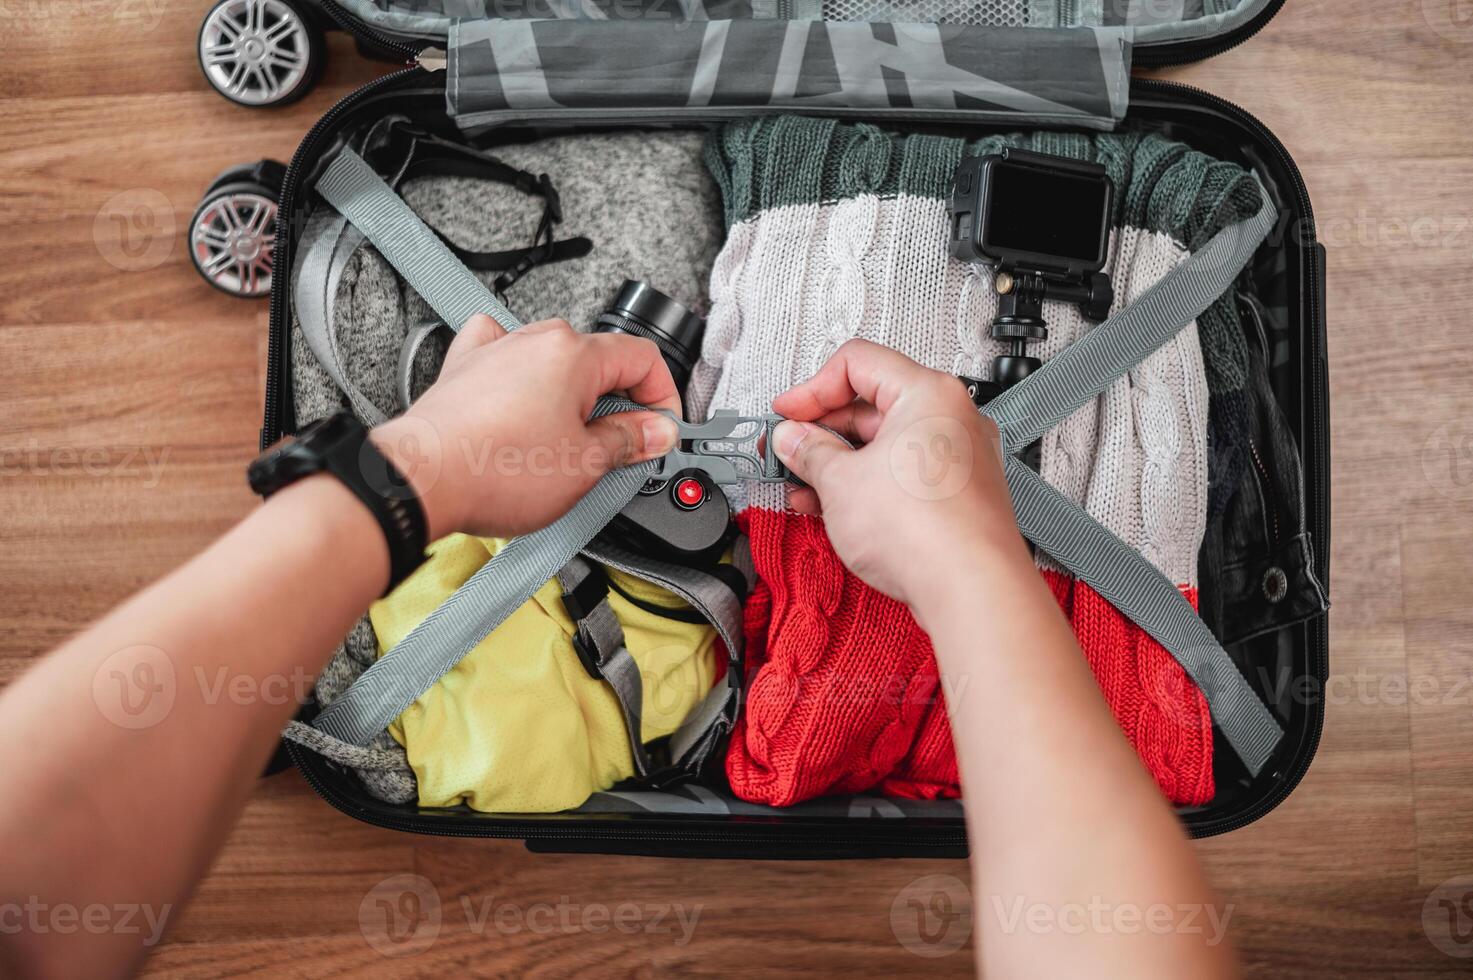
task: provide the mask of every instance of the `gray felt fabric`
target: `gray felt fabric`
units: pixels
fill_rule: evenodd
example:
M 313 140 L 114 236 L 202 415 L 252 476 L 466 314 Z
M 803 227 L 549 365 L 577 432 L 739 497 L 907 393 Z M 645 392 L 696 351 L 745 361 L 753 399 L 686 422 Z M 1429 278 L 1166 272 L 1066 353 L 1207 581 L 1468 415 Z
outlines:
M 512 167 L 549 175 L 561 196 L 566 220 L 555 229 L 558 238 L 586 236 L 594 243 L 589 256 L 533 268 L 507 292 L 508 304 L 526 323 L 561 315 L 579 329 L 588 329 L 626 278 L 644 279 L 697 312 L 705 312 L 709 269 L 724 239 L 719 192 L 702 161 L 703 131 L 654 131 L 564 136 L 498 148 L 493 153 Z M 377 251 L 366 244 L 348 262 L 338 291 L 336 329 L 346 374 L 372 402 L 394 415 L 401 409 L 394 391 L 396 362 L 407 330 L 434 315 L 418 295 L 406 289 Z M 494 181 L 438 176 L 411 181 L 401 189 L 405 200 L 429 223 L 457 245 L 477 252 L 529 246 L 542 213 L 541 200 Z M 291 352 L 296 413 L 299 427 L 344 408 L 344 400 L 308 349 L 294 321 Z M 445 352 L 444 331 L 427 341 L 416 363 L 413 391 L 417 395 L 432 381 Z M 483 273 L 483 281 L 493 282 L 495 273 Z
M 527 323 L 562 316 L 580 330 L 589 329 L 625 279 L 643 279 L 688 307 L 704 313 L 709 272 L 725 236 L 720 195 L 702 160 L 704 131 L 666 131 L 566 136 L 494 149 L 494 156 L 517 168 L 549 175 L 561 197 L 565 219 L 554 231 L 558 239 L 585 235 L 594 245 L 588 256 L 533 268 L 507 292 L 507 305 Z M 502 184 L 467 178 L 434 178 L 408 182 L 402 195 L 415 211 L 457 245 L 477 252 L 530 246 L 541 214 L 541 201 Z M 432 316 L 420 297 L 411 295 L 407 305 L 416 322 Z
M 532 269 L 507 293 L 508 305 L 527 322 L 561 315 L 580 329 L 588 329 L 626 277 L 644 279 L 691 308 L 704 313 L 710 267 L 725 237 L 719 193 L 702 160 L 703 131 L 654 131 L 556 137 L 497 149 L 495 155 L 513 167 L 549 175 L 561 197 L 566 220 L 555 229 L 558 239 L 584 235 L 594 242 L 589 256 Z M 343 272 L 336 302 L 336 331 L 345 374 L 368 399 L 393 415 L 399 412 L 395 378 L 402 341 L 413 326 L 434 316 L 426 303 L 403 283 L 372 245 L 355 251 Z M 529 246 L 542 212 L 542 201 L 495 181 L 439 177 L 413 181 L 400 189 L 406 201 L 430 224 L 459 246 L 478 252 Z M 389 802 L 411 802 L 417 798 L 414 777 L 401 748 L 384 732 L 365 749 L 345 744 L 310 744 L 321 755 L 357 770 L 370 794 Z M 347 408 L 346 400 L 309 349 L 294 316 L 290 350 L 295 411 L 299 427 Z M 357 624 L 316 681 L 318 704 L 329 705 L 377 658 L 376 641 L 366 616 Z M 427 340 L 416 362 L 413 390 L 417 395 L 433 381 L 444 355 L 448 330 Z M 304 744 L 315 736 L 293 729 L 286 735 Z
M 283 735 L 334 762 L 354 768 L 367 789 L 375 798 L 392 803 L 410 803 L 417 800 L 417 782 L 404 751 L 385 730 L 366 746 L 360 747 L 333 738 L 306 724 L 292 721 Z M 364 616 L 356 624 L 317 679 L 315 692 L 318 703 L 325 706 L 337 700 L 361 673 L 377 659 L 376 640 L 368 617 Z

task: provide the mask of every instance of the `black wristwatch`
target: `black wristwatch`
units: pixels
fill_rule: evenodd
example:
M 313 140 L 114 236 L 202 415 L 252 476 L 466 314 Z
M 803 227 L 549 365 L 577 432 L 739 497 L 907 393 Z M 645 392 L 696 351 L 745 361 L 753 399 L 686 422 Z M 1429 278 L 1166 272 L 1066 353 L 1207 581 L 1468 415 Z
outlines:
M 368 431 L 352 414 L 342 412 L 307 426 L 293 439 L 274 446 L 250 464 L 247 474 L 251 489 L 265 499 L 302 478 L 321 472 L 331 473 L 362 501 L 379 522 L 389 546 L 391 575 L 385 595 L 424 562 L 429 528 L 420 501 L 406 479 L 368 438 Z

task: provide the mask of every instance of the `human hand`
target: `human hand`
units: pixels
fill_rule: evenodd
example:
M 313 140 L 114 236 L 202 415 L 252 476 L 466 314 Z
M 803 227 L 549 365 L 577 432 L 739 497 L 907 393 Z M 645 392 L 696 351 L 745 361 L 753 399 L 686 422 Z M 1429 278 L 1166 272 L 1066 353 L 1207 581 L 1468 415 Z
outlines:
M 650 407 L 680 412 L 679 395 L 654 342 L 622 334 L 578 334 L 563 320 L 540 321 L 509 334 L 489 316 L 477 315 L 468 322 L 451 344 L 438 379 L 405 414 L 373 429 L 371 438 L 407 479 L 425 507 L 431 541 L 455 531 L 500 537 L 535 530 L 562 516 L 607 471 L 665 454 L 678 439 L 674 421 L 655 412 L 625 412 L 587 421 L 598 397 L 616 391 Z
M 874 588 L 913 606 L 940 574 L 948 574 L 964 562 L 991 555 L 1027 561 L 1029 555 L 1016 528 L 1003 472 L 999 434 L 993 421 L 979 414 L 958 379 L 923 367 L 899 353 L 865 341 L 852 340 L 844 344 L 811 379 L 788 390 L 773 402 L 774 411 L 788 418 L 773 431 L 774 451 L 809 487 L 791 492 L 790 505 L 801 512 L 823 514 L 829 539 L 844 564 Z M 854 450 L 813 422 L 820 423 L 862 447 Z

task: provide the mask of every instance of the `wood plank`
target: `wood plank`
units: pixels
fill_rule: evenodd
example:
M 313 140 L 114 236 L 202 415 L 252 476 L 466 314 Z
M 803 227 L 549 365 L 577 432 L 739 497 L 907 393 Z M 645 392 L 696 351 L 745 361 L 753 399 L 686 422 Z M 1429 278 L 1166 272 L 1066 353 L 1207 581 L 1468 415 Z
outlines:
M 1428 677 L 1450 689 L 1473 669 L 1473 622 L 1464 607 L 1473 569 L 1473 428 L 1473 349 L 1464 337 L 1473 312 L 1468 260 L 1473 253 L 1473 120 L 1468 109 L 1473 23 L 1455 19 L 1458 0 L 1293 0 L 1256 39 L 1207 63 L 1158 72 L 1242 103 L 1282 138 L 1304 170 L 1327 249 L 1333 427 L 1332 675 L 1323 745 L 1305 781 L 1280 808 L 1252 826 L 1198 845 L 1232 915 L 1230 931 L 1254 977 L 1467 976 L 1467 961 L 1444 956 L 1421 930 L 1421 906 L 1437 884 L 1473 870 L 1473 709 L 1448 699 L 1397 697 Z M 194 36 L 208 3 L 5 0 L 0 10 L 0 352 L 0 541 L 0 683 L 128 594 L 194 553 L 254 505 L 241 477 L 259 426 L 265 307 L 220 295 L 197 280 L 184 249 L 184 229 L 209 179 L 228 166 L 268 156 L 287 160 L 308 127 L 340 96 L 391 67 L 358 58 L 348 37 L 333 34 L 324 82 L 300 104 L 275 112 L 232 107 L 206 88 L 193 59 Z M 932 874 L 967 879 L 965 862 L 727 862 L 532 855 L 515 843 L 413 837 L 365 826 L 329 808 L 293 773 L 262 781 L 211 872 L 146 969 L 150 975 L 687 975 L 967 974 L 971 946 L 935 960 L 916 956 L 896 940 L 890 909 L 907 885 Z M 376 886 L 404 873 L 429 880 L 444 913 L 434 943 L 414 957 L 384 956 Z M 623 903 L 701 908 L 691 939 L 585 929 L 581 911 Z M 579 910 L 575 926 L 512 931 L 475 918 L 487 906 L 515 922 L 542 906 Z
M 196 46 L 200 26 L 213 1 L 179 5 L 169 0 L 8 0 L 3 16 L 6 34 L 5 85 L 6 100 L 106 97 L 121 91 L 133 93 L 192 93 L 208 90 L 197 61 Z M 329 32 L 323 88 L 355 87 L 393 66 L 359 57 L 350 37 L 340 32 Z M 301 118 L 314 118 L 324 106 L 309 115 L 293 110 Z M 308 97 L 321 102 L 322 88 Z
M 1468 778 L 1473 754 L 1473 609 L 1466 584 L 1473 580 L 1473 531 L 1467 527 L 1468 505 L 1461 501 L 1447 501 L 1410 514 L 1402 529 L 1409 687 L 1407 696 L 1412 742 L 1418 756 L 1415 777 L 1416 818 L 1419 878 L 1422 885 L 1432 888 L 1455 876 L 1473 874 L 1473 834 L 1468 833 L 1468 814 L 1473 811 L 1473 779 Z

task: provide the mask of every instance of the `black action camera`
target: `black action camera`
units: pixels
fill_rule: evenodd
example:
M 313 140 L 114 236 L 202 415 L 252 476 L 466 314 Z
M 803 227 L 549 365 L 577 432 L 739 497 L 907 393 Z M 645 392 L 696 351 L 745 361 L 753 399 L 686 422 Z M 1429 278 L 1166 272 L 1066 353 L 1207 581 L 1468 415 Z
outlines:
M 608 533 L 625 545 L 684 564 L 709 564 L 717 561 L 731 539 L 730 503 L 722 490 L 701 470 L 684 470 L 668 479 L 651 480 L 609 526 Z M 682 398 L 699 350 L 705 327 L 704 319 L 646 283 L 626 279 L 610 307 L 597 318 L 595 332 L 619 332 L 654 340 L 671 372 Z
M 1008 343 L 1010 352 L 994 359 L 992 383 L 1006 388 L 1042 365 L 1038 359 L 1026 355 L 1026 343 L 1048 337 L 1041 306 L 1046 299 L 1077 303 L 1085 318 L 1097 321 L 1107 317 L 1114 298 L 1109 277 L 1100 271 L 1106 262 L 1114 189 L 1106 170 L 1097 164 L 1009 148 L 998 154 L 963 159 L 955 173 L 950 209 L 950 255 L 963 261 L 986 265 L 995 269 L 994 286 L 999 295 L 999 312 L 991 327 L 991 337 Z

